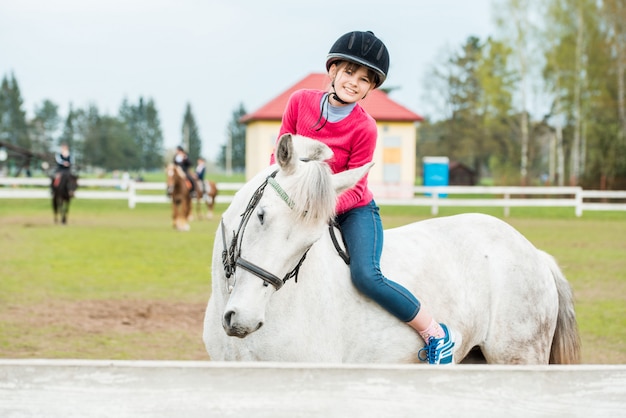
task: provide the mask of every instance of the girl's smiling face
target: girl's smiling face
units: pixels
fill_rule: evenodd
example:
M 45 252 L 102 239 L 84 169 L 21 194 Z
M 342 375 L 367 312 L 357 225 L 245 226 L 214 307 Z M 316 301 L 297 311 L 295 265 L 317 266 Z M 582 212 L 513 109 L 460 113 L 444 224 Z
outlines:
M 374 88 L 375 84 L 374 75 L 372 71 L 363 66 L 346 62 L 342 62 L 337 64 L 333 64 L 329 70 L 329 75 L 333 81 L 336 94 L 347 104 L 354 103 L 364 98 L 370 90 Z M 338 102 L 332 105 L 343 105 Z

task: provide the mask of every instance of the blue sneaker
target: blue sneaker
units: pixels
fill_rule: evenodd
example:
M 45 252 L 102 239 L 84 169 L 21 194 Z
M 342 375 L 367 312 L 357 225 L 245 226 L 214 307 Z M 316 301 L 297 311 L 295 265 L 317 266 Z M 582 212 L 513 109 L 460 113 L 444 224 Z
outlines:
M 453 348 L 455 344 L 453 334 L 449 332 L 448 327 L 444 324 L 440 324 L 445 333 L 445 336 L 441 338 L 430 337 L 427 343 L 418 353 L 418 359 L 424 362 L 428 361 L 429 364 L 454 364 L 453 353 Z

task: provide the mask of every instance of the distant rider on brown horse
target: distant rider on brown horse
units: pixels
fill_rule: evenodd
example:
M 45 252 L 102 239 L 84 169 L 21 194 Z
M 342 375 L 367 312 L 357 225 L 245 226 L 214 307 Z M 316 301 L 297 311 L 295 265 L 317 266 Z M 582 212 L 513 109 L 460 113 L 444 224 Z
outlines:
M 55 154 L 56 168 L 52 183 L 53 188 L 58 186 L 60 182 L 62 176 L 71 172 L 71 169 L 74 162 L 73 158 L 69 150 L 69 146 L 65 143 L 62 143 L 60 147 L 60 151 Z
M 183 170 L 188 180 L 188 187 L 191 195 L 193 194 L 195 189 L 195 183 L 194 179 L 189 171 L 191 164 L 188 155 L 182 146 L 178 145 L 177 148 L 176 153 L 173 160 L 174 164 L 180 166 Z

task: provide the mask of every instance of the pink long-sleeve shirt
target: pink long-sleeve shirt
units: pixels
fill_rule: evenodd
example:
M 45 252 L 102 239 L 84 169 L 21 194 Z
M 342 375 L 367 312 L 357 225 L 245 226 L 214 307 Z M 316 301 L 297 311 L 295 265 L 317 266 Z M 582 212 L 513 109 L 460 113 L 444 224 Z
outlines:
M 278 138 L 287 133 L 296 134 L 321 141 L 330 147 L 335 155 L 328 162 L 332 172 L 336 173 L 361 166 L 372 161 L 377 139 L 377 127 L 375 121 L 358 103 L 348 116 L 335 123 L 327 121 L 323 118 L 318 122 L 320 114 L 320 104 L 325 91 L 303 89 L 295 92 L 291 95 L 283 115 L 282 122 Z M 367 173 L 354 187 L 342 193 L 338 198 L 336 208 L 336 214 L 342 214 L 353 208 L 367 205 L 374 197 L 368 186 Z M 271 155 L 271 163 L 275 162 L 274 154 Z M 325 123 L 324 127 L 318 131 L 315 130 Z

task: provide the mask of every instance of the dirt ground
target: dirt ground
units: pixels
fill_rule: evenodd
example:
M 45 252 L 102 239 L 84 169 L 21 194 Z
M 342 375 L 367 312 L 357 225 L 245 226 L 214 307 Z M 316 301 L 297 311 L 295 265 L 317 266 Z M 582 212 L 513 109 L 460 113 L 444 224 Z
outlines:
M 21 343 L 5 350 L 0 345 L 0 357 L 57 357 L 54 353 L 59 353 L 59 357 L 94 358 L 114 358 L 127 357 L 131 359 L 188 359 L 209 360 L 201 341 L 205 304 L 181 303 L 170 303 L 162 301 L 108 300 L 90 300 L 69 303 L 56 301 L 31 306 L 9 305 L 0 310 L 0 321 L 14 326 L 13 339 L 22 339 Z M 115 341 L 123 341 L 125 346 L 134 339 L 146 342 L 136 351 L 129 351 L 124 347 L 124 353 L 113 353 L 108 357 L 99 350 L 110 351 L 116 349 Z M 42 334 L 46 342 L 45 346 L 39 346 Z M 176 353 L 186 353 L 180 358 L 176 358 Z
M 201 329 L 205 306 L 204 304 L 197 304 L 169 303 L 158 301 L 96 300 L 98 301 L 84 301 L 69 303 L 63 303 L 56 301 L 31 307 L 11 307 L 8 311 L 23 319 L 25 318 L 34 325 L 67 325 L 81 332 L 91 333 L 104 332 L 114 332 L 123 333 L 127 332 L 165 330 L 184 331 Z
M 206 303 L 191 303 L 137 300 L 91 300 L 75 302 L 54 301 L 35 305 L 10 305 L 0 306 L 0 358 L 62 358 L 148 360 L 210 360 L 202 342 L 203 321 Z M 605 348 L 599 350 L 583 351 L 583 363 L 614 364 L 623 364 L 625 359 L 620 347 L 606 347 L 598 341 L 588 340 L 586 345 Z

